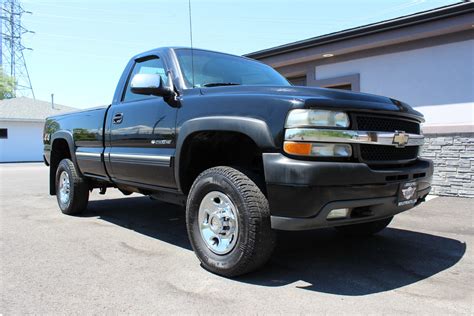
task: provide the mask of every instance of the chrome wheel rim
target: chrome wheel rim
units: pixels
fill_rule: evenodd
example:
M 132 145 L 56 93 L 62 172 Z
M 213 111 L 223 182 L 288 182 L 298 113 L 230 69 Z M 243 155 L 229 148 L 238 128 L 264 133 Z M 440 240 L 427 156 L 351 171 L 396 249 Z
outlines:
M 216 254 L 220 255 L 224 255 L 232 251 L 236 244 L 238 236 L 238 214 L 237 209 L 228 196 L 221 192 L 217 191 L 212 191 L 207 194 L 200 203 L 198 218 L 201 237 L 209 249 Z
M 62 172 L 59 179 L 59 197 L 61 204 L 66 205 L 69 203 L 70 199 L 70 182 L 68 173 L 66 171 L 62 171 Z

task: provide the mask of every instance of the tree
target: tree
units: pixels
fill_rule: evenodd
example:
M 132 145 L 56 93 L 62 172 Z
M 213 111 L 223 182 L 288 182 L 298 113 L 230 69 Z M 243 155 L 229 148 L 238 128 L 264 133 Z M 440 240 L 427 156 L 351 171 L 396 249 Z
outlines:
M 6 99 L 13 98 L 15 97 L 15 93 L 16 83 L 15 79 L 4 73 L 3 69 L 1 67 L 0 70 L 0 100 Z

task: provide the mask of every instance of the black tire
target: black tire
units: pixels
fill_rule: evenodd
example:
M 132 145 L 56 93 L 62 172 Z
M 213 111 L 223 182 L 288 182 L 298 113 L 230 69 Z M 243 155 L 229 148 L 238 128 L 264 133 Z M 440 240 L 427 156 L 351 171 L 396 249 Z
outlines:
M 342 226 L 335 227 L 338 231 L 345 235 L 349 236 L 358 237 L 365 237 L 373 235 L 383 230 L 389 225 L 394 216 L 371 222 L 357 224 Z
M 242 172 L 230 167 L 221 166 L 208 169 L 203 172 L 197 177 L 192 186 L 188 197 L 186 211 L 186 221 L 189 238 L 194 251 L 201 262 L 204 268 L 214 273 L 227 277 L 233 277 L 253 271 L 264 265 L 270 257 L 274 249 L 276 237 L 274 232 L 271 228 L 269 206 L 266 198 L 257 185 Z M 207 194 L 215 191 L 223 193 L 232 201 L 237 210 L 238 226 L 238 235 L 235 246 L 227 254 L 217 254 L 212 251 L 201 236 L 198 217 L 201 202 Z
M 59 164 L 56 173 L 56 195 L 59 207 L 62 213 L 69 215 L 76 215 L 82 213 L 86 208 L 88 203 L 89 195 L 89 188 L 87 182 L 84 178 L 79 175 L 73 163 L 70 159 L 63 159 Z M 60 185 L 59 181 L 63 172 L 67 173 L 70 185 L 69 186 L 69 198 L 67 202 L 61 201 L 60 189 Z

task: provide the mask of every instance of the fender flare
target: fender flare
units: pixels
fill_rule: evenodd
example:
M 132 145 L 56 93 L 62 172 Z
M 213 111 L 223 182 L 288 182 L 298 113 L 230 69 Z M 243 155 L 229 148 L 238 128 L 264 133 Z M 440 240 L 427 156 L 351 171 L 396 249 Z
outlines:
M 70 151 L 71 159 L 79 174 L 82 175 L 78 167 L 75 152 L 75 147 L 72 132 L 65 130 L 55 131 L 51 136 L 50 140 L 51 148 L 51 154 L 53 150 L 54 141 L 60 139 L 64 139 L 67 143 Z M 55 170 L 53 170 L 51 163 L 51 158 L 50 160 L 50 175 L 49 179 L 50 189 L 50 195 L 56 195 L 55 188 Z
M 213 116 L 211 117 L 202 117 L 189 120 L 184 123 L 179 129 L 176 145 L 175 161 L 174 166 L 174 171 L 176 183 L 179 191 L 182 192 L 180 180 L 180 167 L 182 147 L 189 136 L 196 132 L 207 131 L 214 131 L 237 132 L 246 135 L 255 142 L 258 147 L 263 148 L 274 148 L 275 144 L 268 126 L 265 121 L 258 119 L 246 117 L 226 116 Z
M 71 157 L 71 159 L 76 166 L 77 168 L 77 163 L 75 151 L 75 147 L 73 138 L 73 134 L 69 131 L 65 130 L 61 130 L 56 132 L 51 136 L 50 144 L 51 142 L 51 152 L 53 149 L 53 145 L 55 140 L 60 139 L 64 139 L 67 143 L 70 151 Z

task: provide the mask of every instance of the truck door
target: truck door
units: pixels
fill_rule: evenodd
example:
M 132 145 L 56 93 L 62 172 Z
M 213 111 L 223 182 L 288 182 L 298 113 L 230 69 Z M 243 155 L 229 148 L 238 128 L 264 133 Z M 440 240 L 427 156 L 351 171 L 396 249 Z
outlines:
M 141 95 L 132 93 L 130 87 L 130 83 L 134 75 L 139 73 L 158 74 L 162 76 L 163 82 L 167 80 L 167 68 L 163 60 L 158 56 L 153 55 L 136 60 L 129 75 L 121 101 L 112 105 L 107 116 L 108 137 L 106 137 L 106 146 L 108 143 L 105 154 L 110 166 L 109 174 L 115 182 L 133 185 L 141 184 L 171 188 L 176 188 L 172 163 L 175 152 L 175 128 L 177 109 L 166 103 L 162 97 Z

